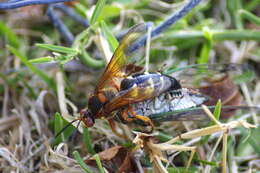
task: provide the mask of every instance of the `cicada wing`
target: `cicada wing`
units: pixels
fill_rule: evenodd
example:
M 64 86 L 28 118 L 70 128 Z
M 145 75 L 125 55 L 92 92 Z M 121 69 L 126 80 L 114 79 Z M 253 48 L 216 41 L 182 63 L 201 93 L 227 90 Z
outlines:
M 167 70 L 165 73 L 173 76 L 180 80 L 182 85 L 186 87 L 196 87 L 207 85 L 209 82 L 214 81 L 220 80 L 225 76 L 227 75 L 236 77 L 243 74 L 245 72 L 251 72 L 253 77 L 253 71 L 249 66 L 245 64 L 227 63 L 215 63 L 213 64 L 196 64 L 174 69 Z
M 152 121 L 157 122 L 177 121 L 197 121 L 210 120 L 209 116 L 206 114 L 202 107 L 198 106 L 200 107 L 197 107 L 186 109 L 176 111 L 160 113 L 161 114 L 153 114 L 148 116 Z M 254 113 L 260 114 L 260 107 L 254 106 L 222 106 L 221 110 L 221 114 L 243 114 L 243 115 L 251 113 L 251 114 Z M 215 108 L 215 106 L 209 106 L 210 111 L 213 112 Z
M 172 73 L 173 76 L 177 75 L 176 78 L 180 80 L 181 87 L 196 89 L 201 93 L 208 96 L 210 98 L 206 104 L 206 105 L 211 106 L 216 104 L 218 100 L 221 100 L 223 106 L 224 105 L 237 106 L 242 104 L 242 96 L 236 83 L 250 80 L 255 76 L 253 71 L 247 64 L 225 63 L 217 63 L 215 64 L 196 64 L 181 68 L 167 71 Z

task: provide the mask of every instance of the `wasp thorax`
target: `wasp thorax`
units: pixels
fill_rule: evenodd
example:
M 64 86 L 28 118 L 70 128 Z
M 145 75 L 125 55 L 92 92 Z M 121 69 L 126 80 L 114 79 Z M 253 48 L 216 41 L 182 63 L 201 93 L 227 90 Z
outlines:
M 105 100 L 106 102 L 106 97 L 102 94 L 97 95 L 99 96 L 93 96 L 89 98 L 88 105 L 89 112 L 94 115 L 96 115 L 101 109 L 104 104 Z

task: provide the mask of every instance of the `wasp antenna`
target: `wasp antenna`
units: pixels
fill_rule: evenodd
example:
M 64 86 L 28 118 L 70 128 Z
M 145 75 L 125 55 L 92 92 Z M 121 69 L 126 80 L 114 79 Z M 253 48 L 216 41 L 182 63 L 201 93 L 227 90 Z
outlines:
M 75 139 L 77 133 L 76 133 L 79 127 L 81 120 L 79 118 L 79 122 L 77 124 L 76 128 L 73 132 L 71 136 L 71 139 Z
M 79 122 L 77 124 L 76 129 L 78 129 L 81 121 L 80 119 Z
M 61 129 L 55 136 L 56 139 L 59 135 L 62 135 L 60 134 L 64 131 L 71 125 L 75 122 L 77 121 L 81 122 L 80 121 L 79 119 L 74 119 L 76 120 L 71 120 L 73 121 L 69 122 L 69 124 L 68 124 Z M 79 122 L 77 125 L 77 130 L 78 128 Z

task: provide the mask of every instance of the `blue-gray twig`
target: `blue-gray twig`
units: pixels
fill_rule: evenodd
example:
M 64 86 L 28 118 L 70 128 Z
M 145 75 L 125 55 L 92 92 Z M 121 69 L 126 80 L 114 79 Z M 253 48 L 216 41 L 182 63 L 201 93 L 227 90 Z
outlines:
M 197 5 L 199 4 L 201 0 L 189 0 L 189 2 L 182 7 L 182 9 L 177 12 L 173 14 L 167 19 L 160 24 L 152 30 L 151 35 L 152 38 L 156 36 L 160 33 L 167 29 L 173 24 L 180 19 L 189 12 Z M 147 35 L 145 35 L 132 44 L 128 49 L 129 53 L 133 52 L 145 44 L 147 39 Z
M 6 10 L 18 8 L 26 6 L 41 4 L 50 4 L 64 2 L 74 1 L 72 0 L 9 0 L 11 1 L 1 2 L 0 5 L 0 10 Z

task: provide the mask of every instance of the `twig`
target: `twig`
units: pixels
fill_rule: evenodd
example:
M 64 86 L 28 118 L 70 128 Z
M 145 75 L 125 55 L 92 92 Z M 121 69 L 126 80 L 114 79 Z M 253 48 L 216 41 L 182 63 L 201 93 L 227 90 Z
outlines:
M 199 4 L 201 0 L 189 0 L 189 2 L 179 11 L 175 13 L 163 22 L 157 26 L 153 31 L 152 29 L 151 36 L 152 38 L 158 35 L 162 32 L 168 28 L 173 24 L 180 19 L 190 11 L 197 5 Z M 147 35 L 146 35 L 142 37 L 138 40 L 138 41 L 131 45 L 130 49 L 129 47 L 129 52 L 133 52 L 145 44 L 147 40 Z
M 150 54 L 150 50 L 151 36 L 152 26 L 148 26 L 147 35 L 146 51 L 145 58 L 146 62 L 145 60 L 145 71 L 148 72 L 149 70 L 149 60 L 150 56 L 149 58 Z
M 9 1 L 0 3 L 0 10 L 6 10 L 18 8 L 26 6 L 42 4 L 50 4 L 64 2 L 74 1 L 72 0 L 22 0 L 18 1 L 16 0 L 13 0 Z
M 89 21 L 85 18 L 84 18 L 79 15 L 71 8 L 63 4 L 53 4 L 53 7 L 58 9 L 62 11 L 62 12 L 70 17 L 75 21 L 79 23 L 85 27 L 89 27 Z
M 221 134 L 221 137 L 220 135 L 214 147 L 211 151 L 211 153 L 207 160 L 207 161 L 211 162 L 216 151 L 218 146 L 219 146 L 219 144 L 221 141 L 223 137 L 223 134 Z M 210 173 L 211 166 L 209 165 L 208 164 L 205 168 L 205 173 Z
M 49 18 L 52 22 L 55 27 L 57 28 L 60 33 L 64 38 L 66 40 L 67 44 L 71 45 L 72 44 L 74 40 L 74 36 L 73 35 L 66 26 L 61 20 L 58 16 L 59 15 L 56 15 L 54 11 L 54 7 L 55 6 L 51 5 L 48 7 L 47 14 Z
M 226 173 L 227 171 L 227 139 L 228 135 L 227 133 L 229 132 L 225 131 L 224 130 L 223 137 L 223 142 L 222 149 L 223 147 L 222 152 L 222 173 Z

